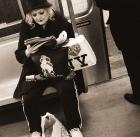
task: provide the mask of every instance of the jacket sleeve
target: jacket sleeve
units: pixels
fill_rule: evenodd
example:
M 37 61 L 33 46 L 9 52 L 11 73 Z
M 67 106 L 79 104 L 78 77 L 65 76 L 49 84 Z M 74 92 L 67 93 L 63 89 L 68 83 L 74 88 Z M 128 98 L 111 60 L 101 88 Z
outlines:
M 23 21 L 21 24 L 21 28 L 19 36 L 18 48 L 16 49 L 15 54 L 17 61 L 22 64 L 25 64 L 28 59 L 26 56 L 25 52 L 26 48 L 26 45 L 24 44 L 24 40 L 27 39 L 28 31 L 27 32 L 28 28 L 27 24 Z
M 74 33 L 73 29 L 72 24 L 67 21 L 66 26 L 66 31 L 68 35 L 68 38 L 73 38 L 74 37 Z
M 57 12 L 56 13 L 55 12 L 56 16 L 57 23 L 59 26 L 61 30 L 65 30 L 67 33 L 68 38 L 73 38 L 74 37 L 74 33 L 73 28 L 71 23 L 69 22 L 68 21 L 65 17 L 61 15 Z

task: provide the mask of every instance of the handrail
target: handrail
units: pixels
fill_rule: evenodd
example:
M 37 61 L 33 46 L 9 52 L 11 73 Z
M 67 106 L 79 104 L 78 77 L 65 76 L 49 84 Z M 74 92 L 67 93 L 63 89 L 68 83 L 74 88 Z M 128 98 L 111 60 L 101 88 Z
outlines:
M 25 15 L 22 5 L 21 0 L 17 0 L 17 2 L 19 6 L 20 11 L 23 19 L 24 17 L 25 19 Z
M 73 28 L 75 36 L 75 37 L 78 36 L 78 30 L 76 24 L 75 18 L 74 11 L 72 4 L 72 1 L 70 0 L 66 0 L 67 2 L 68 9 L 71 21 Z

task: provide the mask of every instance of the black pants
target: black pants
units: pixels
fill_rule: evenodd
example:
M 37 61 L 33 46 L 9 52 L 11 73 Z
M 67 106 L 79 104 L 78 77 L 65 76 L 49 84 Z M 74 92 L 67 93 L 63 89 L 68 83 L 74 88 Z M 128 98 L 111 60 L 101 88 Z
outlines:
M 31 90 L 28 94 L 24 95 L 23 96 L 23 108 L 26 119 L 27 119 L 30 130 L 30 132 L 32 132 L 36 131 L 41 132 L 41 119 L 40 104 L 40 100 L 44 91 L 48 86 L 52 86 L 56 88 L 58 92 L 60 92 L 61 99 L 62 103 L 62 105 L 66 119 L 67 123 L 67 127 L 69 131 L 71 129 L 74 128 L 79 128 L 81 124 L 81 118 L 79 108 L 79 102 L 78 100 L 74 82 L 73 80 L 61 80 L 59 81 L 54 81 L 40 82 L 40 86 L 37 87 Z
M 140 66 L 138 62 L 138 61 L 140 58 L 140 54 L 133 53 L 133 51 L 130 52 L 122 51 L 122 53 L 126 67 L 128 71 L 128 73 L 130 80 L 131 85 L 133 92 L 133 93 L 135 96 L 136 97 L 139 99 L 140 99 Z
M 110 26 L 111 32 L 117 47 L 122 51 L 122 53 L 124 60 L 128 73 L 130 80 L 131 85 L 133 92 L 134 96 L 140 99 L 140 62 L 139 64 L 140 56 L 140 40 L 139 36 L 140 30 L 140 26 L 138 22 L 138 24 L 134 22 L 134 24 L 132 24 L 128 22 L 119 24 L 114 22 L 115 23 L 110 23 Z

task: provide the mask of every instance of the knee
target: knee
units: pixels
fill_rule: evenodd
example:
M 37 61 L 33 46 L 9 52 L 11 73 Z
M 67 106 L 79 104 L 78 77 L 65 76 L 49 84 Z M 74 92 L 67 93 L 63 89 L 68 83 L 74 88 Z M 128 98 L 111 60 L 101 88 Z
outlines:
M 33 103 L 37 101 L 37 98 L 36 98 L 32 96 L 24 95 L 22 99 L 22 103 L 25 105 L 31 105 Z

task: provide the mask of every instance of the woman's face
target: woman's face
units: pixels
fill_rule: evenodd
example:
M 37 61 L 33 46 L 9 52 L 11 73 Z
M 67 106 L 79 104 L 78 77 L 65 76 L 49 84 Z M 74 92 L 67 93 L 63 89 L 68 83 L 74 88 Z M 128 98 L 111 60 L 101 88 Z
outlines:
M 47 10 L 42 8 L 43 9 L 37 9 L 32 11 L 31 14 L 32 17 L 35 22 L 40 25 L 45 25 L 49 18 L 49 14 L 48 14 Z

